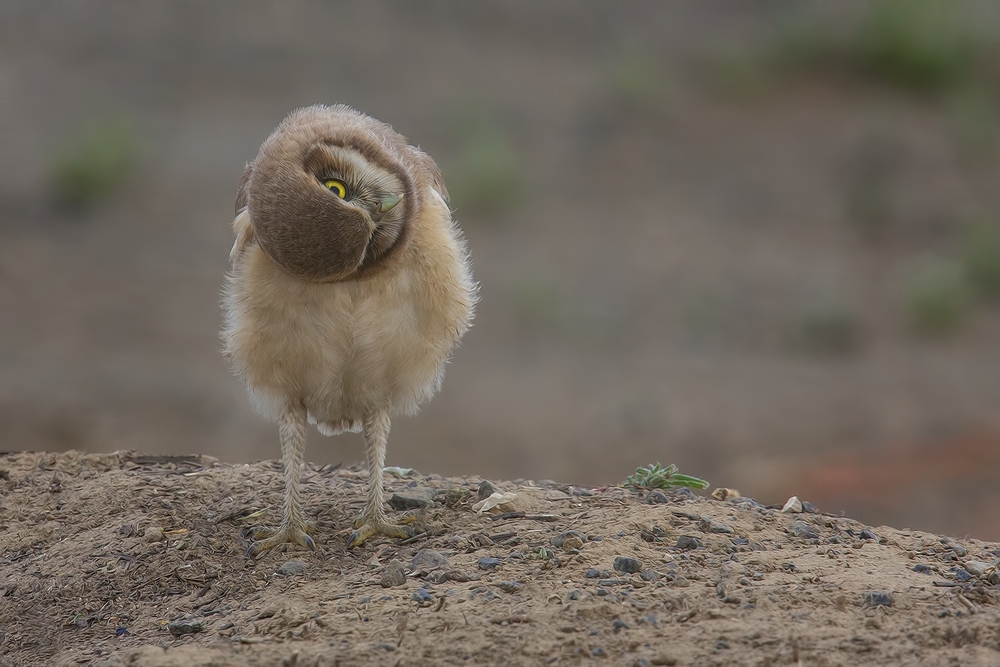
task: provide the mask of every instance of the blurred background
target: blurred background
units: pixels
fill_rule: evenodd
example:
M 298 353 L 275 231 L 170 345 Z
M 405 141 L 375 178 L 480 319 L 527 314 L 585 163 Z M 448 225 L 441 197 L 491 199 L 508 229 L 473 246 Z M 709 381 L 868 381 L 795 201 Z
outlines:
M 452 362 L 441 394 L 418 417 L 396 419 L 387 462 L 428 472 L 566 481 L 590 485 L 621 483 L 637 466 L 659 461 L 772 504 L 795 493 L 826 511 L 848 513 L 867 522 L 1000 540 L 1000 28 L 996 3 L 908 0 L 873 2 L 462 2 L 90 2 L 25 0 L 0 6 L 0 450 L 133 449 L 151 453 L 207 453 L 235 463 L 279 456 L 276 427 L 258 418 L 219 354 L 219 287 L 227 265 L 236 184 L 246 162 L 289 109 L 314 103 L 345 102 L 391 124 L 434 157 L 443 169 L 483 290 L 476 323 Z M 327 439 L 311 431 L 308 457 L 319 463 L 356 462 L 364 455 L 357 435 Z

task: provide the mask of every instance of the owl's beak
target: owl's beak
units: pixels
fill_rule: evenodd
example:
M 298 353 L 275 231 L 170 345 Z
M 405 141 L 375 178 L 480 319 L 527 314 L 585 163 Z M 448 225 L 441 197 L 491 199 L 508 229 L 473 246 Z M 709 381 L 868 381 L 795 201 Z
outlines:
M 371 217 L 372 221 L 377 223 L 399 203 L 403 199 L 403 194 L 383 194 L 378 200 L 371 212 Z

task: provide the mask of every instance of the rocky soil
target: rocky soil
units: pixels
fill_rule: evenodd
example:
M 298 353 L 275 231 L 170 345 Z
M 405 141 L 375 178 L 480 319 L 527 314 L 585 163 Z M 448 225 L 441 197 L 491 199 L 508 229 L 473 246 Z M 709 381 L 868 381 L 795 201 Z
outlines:
M 254 562 L 245 558 L 247 527 L 275 522 L 281 496 L 281 465 L 273 461 L 233 466 L 208 457 L 153 457 L 127 452 L 101 455 L 10 453 L 0 456 L 0 665 L 182 666 L 277 665 L 281 666 L 491 664 L 532 665 L 622 664 L 627 665 L 1000 665 L 1000 544 L 867 525 L 817 510 L 807 503 L 789 512 L 717 489 L 715 499 L 684 491 L 635 491 L 619 487 L 591 489 L 544 481 L 493 482 L 490 488 L 477 478 L 445 478 L 395 468 L 385 477 L 396 513 L 411 512 L 427 525 L 427 531 L 405 542 L 376 540 L 358 549 L 346 550 L 345 538 L 364 498 L 364 471 L 355 468 L 311 467 L 305 488 L 308 512 L 317 525 L 317 552 L 274 551 Z M 493 491 L 514 496 L 505 504 L 480 514 L 473 507 Z

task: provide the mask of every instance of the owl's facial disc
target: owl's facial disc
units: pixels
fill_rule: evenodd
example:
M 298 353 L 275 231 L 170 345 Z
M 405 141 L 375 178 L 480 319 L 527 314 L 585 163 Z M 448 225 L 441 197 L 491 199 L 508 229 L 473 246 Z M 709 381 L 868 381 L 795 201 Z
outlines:
M 323 282 L 344 280 L 358 277 L 380 264 L 403 239 L 407 221 L 414 213 L 407 192 L 413 188 L 411 179 L 375 146 L 338 145 L 323 137 L 306 144 L 276 141 L 279 137 L 271 137 L 262 148 L 249 181 L 249 212 L 260 246 L 272 260 L 287 272 L 300 279 Z

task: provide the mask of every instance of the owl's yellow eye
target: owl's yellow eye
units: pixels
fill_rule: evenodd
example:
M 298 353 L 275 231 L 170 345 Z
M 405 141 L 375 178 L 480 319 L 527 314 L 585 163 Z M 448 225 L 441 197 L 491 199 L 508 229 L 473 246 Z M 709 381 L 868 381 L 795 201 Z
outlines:
M 323 185 L 342 199 L 346 198 L 346 186 L 342 181 L 335 179 L 327 179 L 322 181 Z

